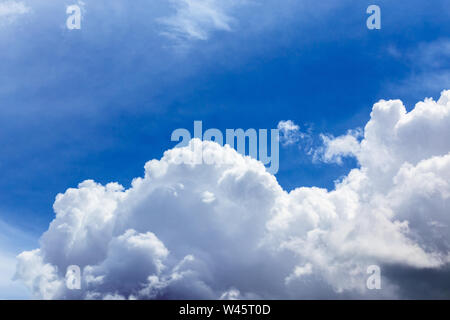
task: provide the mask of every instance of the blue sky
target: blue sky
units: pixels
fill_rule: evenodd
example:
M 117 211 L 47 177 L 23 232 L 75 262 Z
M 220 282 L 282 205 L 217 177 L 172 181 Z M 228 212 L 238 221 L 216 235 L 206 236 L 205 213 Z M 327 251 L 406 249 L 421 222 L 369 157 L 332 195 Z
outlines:
M 86 179 L 93 179 L 101 183 L 113 181 L 129 186 L 132 178 L 143 175 L 143 165 L 148 160 L 161 157 L 164 151 L 176 145 L 169 138 L 175 128 L 193 129 L 193 120 L 202 120 L 204 128 L 275 128 L 280 120 L 292 120 L 303 129 L 309 128 L 316 139 L 322 133 L 341 135 L 349 129 L 365 126 L 374 103 L 380 99 L 400 98 L 410 110 L 414 103 L 426 97 L 438 98 L 441 90 L 450 88 L 449 71 L 449 51 L 440 49 L 448 44 L 450 32 L 449 12 L 445 1 L 338 1 L 251 1 L 233 2 L 223 10 L 229 19 L 229 31 L 207 24 L 198 24 L 206 36 L 200 39 L 171 30 L 161 19 L 174 16 L 177 2 L 157 1 L 85 0 L 81 30 L 67 30 L 65 7 L 75 1 L 22 1 L 30 11 L 0 25 L 0 192 L 0 221 L 24 234 L 17 240 L 4 240 L 4 247 L 13 252 L 34 248 L 40 235 L 46 230 L 54 215 L 52 205 L 56 195 Z M 317 186 L 330 188 L 357 163 L 349 158 L 341 165 L 315 162 L 297 144 L 281 148 L 278 181 L 287 190 L 300 186 Z M 381 7 L 382 30 L 367 30 L 365 10 L 372 3 Z

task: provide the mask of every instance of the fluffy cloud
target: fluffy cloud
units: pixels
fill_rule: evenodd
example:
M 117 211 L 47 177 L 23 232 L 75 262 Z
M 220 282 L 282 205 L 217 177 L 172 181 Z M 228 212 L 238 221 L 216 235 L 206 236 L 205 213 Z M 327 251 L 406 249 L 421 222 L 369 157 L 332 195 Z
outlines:
M 430 270 L 448 272 L 450 241 L 450 152 L 450 91 L 444 91 L 437 102 L 429 99 L 419 103 L 408 113 L 400 100 L 382 101 L 375 104 L 361 140 L 348 138 L 329 138 L 329 155 L 355 155 L 360 167 L 354 169 L 331 190 L 301 187 L 288 193 L 280 187 L 275 177 L 267 172 L 262 163 L 212 142 L 191 141 L 189 146 L 166 151 L 160 160 L 151 160 L 145 166 L 145 176 L 134 179 L 129 190 L 115 183 L 101 185 L 89 179 L 57 196 L 54 205 L 56 216 L 43 236 L 39 249 L 21 253 L 18 257 L 17 277 L 23 280 L 37 298 L 134 299 L 200 298 L 221 299 L 273 298 L 408 297 L 403 288 L 410 288 L 414 279 L 395 276 L 395 269 L 410 270 L 420 272 Z M 191 154 L 195 147 L 202 147 L 203 151 L 231 161 L 208 164 L 179 164 L 178 158 Z M 68 290 L 64 283 L 65 271 L 69 265 L 79 265 L 82 271 L 82 290 Z M 381 290 L 370 291 L 366 288 L 367 266 L 380 265 L 383 278 Z M 439 288 L 441 282 L 426 284 Z
M 343 135 L 338 137 L 334 137 L 331 135 L 320 134 L 324 146 L 319 147 L 314 151 L 313 156 L 314 161 L 322 161 L 326 163 L 335 163 L 342 164 L 342 158 L 352 156 L 357 156 L 360 150 L 360 146 L 359 139 L 362 134 L 361 130 L 357 129 L 358 130 L 349 130 L 346 135 Z

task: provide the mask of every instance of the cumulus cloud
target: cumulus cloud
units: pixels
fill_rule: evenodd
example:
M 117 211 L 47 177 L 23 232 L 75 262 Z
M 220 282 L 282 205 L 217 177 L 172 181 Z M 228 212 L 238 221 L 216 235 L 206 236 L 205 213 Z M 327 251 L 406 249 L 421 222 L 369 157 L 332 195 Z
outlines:
M 354 130 L 350 130 L 344 135 L 337 137 L 330 135 L 320 134 L 323 144 L 314 151 L 313 155 L 313 159 L 317 161 L 322 161 L 328 163 L 335 163 L 342 164 L 342 159 L 345 157 L 357 156 L 360 150 L 360 146 L 359 139 L 362 135 L 362 131 L 359 129 Z
M 450 241 L 450 139 L 450 91 L 444 91 L 438 101 L 430 99 L 420 102 L 408 113 L 400 100 L 381 101 L 375 104 L 360 142 L 353 134 L 330 140 L 330 157 L 352 153 L 361 165 L 351 171 L 331 191 L 315 187 L 300 187 L 289 192 L 285 191 L 259 161 L 239 154 L 227 145 L 223 147 L 213 142 L 193 139 L 188 147 L 167 150 L 161 160 L 151 160 L 145 166 L 145 176 L 134 179 L 130 188 L 126 189 L 116 183 L 101 185 L 91 180 L 85 181 L 57 196 L 54 205 L 56 216 L 42 237 L 40 248 L 19 254 L 16 276 L 27 284 L 36 298 L 137 299 L 201 298 L 216 299 L 301 298 L 399 298 L 408 297 L 404 287 L 414 288 L 414 279 L 404 276 L 432 270 L 446 272 L 442 277 L 448 277 Z M 228 162 L 179 164 L 178 159 L 196 148 L 232 160 Z M 64 283 L 65 270 L 71 265 L 79 265 L 82 271 L 82 290 L 68 290 Z M 366 288 L 367 266 L 380 265 L 383 278 L 382 289 L 371 291 Z M 435 291 L 445 282 L 438 281 L 420 285 L 425 298 L 427 285 Z M 398 277 L 395 270 L 408 270 Z
M 228 12 L 240 2 L 233 1 L 203 0 L 170 0 L 176 11 L 174 15 L 158 19 L 159 22 L 167 28 L 163 34 L 172 38 L 180 39 L 178 38 L 205 40 L 209 38 L 210 31 L 232 31 L 231 25 L 234 20 Z

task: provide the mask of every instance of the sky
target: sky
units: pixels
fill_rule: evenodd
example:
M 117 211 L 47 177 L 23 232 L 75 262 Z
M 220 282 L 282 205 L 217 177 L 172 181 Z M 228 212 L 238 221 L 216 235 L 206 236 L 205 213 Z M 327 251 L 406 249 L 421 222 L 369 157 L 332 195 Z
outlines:
M 0 270 L 0 298 L 67 298 L 76 293 L 61 289 L 63 270 L 70 264 L 81 265 L 88 280 L 78 298 L 188 297 L 188 287 L 196 298 L 230 296 L 266 298 L 363 297 L 410 298 L 420 296 L 416 289 L 447 276 L 448 264 L 448 181 L 437 181 L 425 199 L 410 190 L 411 195 L 401 188 L 412 184 L 416 174 L 448 176 L 448 106 L 443 90 L 450 89 L 450 20 L 445 1 L 379 1 L 241 0 L 224 1 L 212 0 L 126 1 L 120 0 L 50 1 L 0 0 Z M 226 167 L 177 168 L 170 161 L 177 151 L 170 134 L 179 127 L 192 132 L 195 120 L 202 120 L 203 128 L 284 129 L 280 147 L 278 172 L 273 177 L 256 163 L 206 144 L 216 154 L 229 153 L 242 175 L 232 181 L 222 180 Z M 382 265 L 387 277 L 386 288 L 379 293 L 364 291 L 343 273 L 351 266 L 357 275 L 368 262 Z M 267 277 L 267 270 L 276 266 L 282 271 L 262 286 L 256 278 L 238 286 L 252 268 L 274 252 L 282 251 L 273 264 L 266 263 L 254 277 Z M 213 243 L 225 253 L 216 256 L 192 234 L 213 228 L 222 230 Z M 180 232 L 172 219 L 197 221 L 196 212 L 217 211 L 220 219 L 212 221 L 205 215 L 190 232 Z M 307 231 L 323 231 L 345 251 L 336 257 Z M 75 4 L 82 8 L 81 30 L 68 30 L 66 7 Z M 139 278 L 128 279 L 130 268 L 120 269 L 115 261 L 124 256 L 143 263 Z M 368 30 L 366 7 L 374 4 L 381 8 L 381 30 Z M 243 241 L 250 253 L 260 242 L 266 243 L 263 251 L 247 259 L 246 253 L 233 251 Z M 177 190 L 179 184 L 187 187 L 182 201 L 174 200 L 160 190 Z M 436 297 L 449 297 L 450 284 L 445 283 L 434 293 Z M 375 220 L 352 217 L 354 206 Z M 260 228 L 248 235 L 241 232 L 251 221 Z M 356 242 L 375 242 L 377 250 L 354 246 Z M 351 228 L 356 238 L 346 242 L 339 238 Z M 419 229 L 422 221 L 438 227 L 434 232 Z M 241 262 L 220 265 L 229 253 Z M 329 201 L 333 215 L 315 206 Z M 365 229 L 370 222 L 381 228 L 373 234 Z M 237 216 L 221 217 L 232 209 L 250 220 Z M 123 289 L 118 283 L 125 278 L 131 284 Z M 299 226 L 295 231 L 286 226 L 286 221 Z M 389 212 L 382 221 L 375 212 Z M 68 242 L 63 252 L 54 245 Z M 386 100 L 400 99 L 405 107 Z M 35 288 L 37 279 L 39 289 L 26 290 L 24 284 Z M 44 270 L 39 278 L 31 269 Z M 248 192 L 242 200 L 236 190 Z M 93 216 L 79 221 L 80 213 Z M 414 286 L 413 277 L 425 283 Z M 142 252 L 153 252 L 145 261 Z M 422 100 L 427 107 L 413 107 Z M 88 257 L 103 256 L 101 262 Z M 209 278 L 199 277 L 203 269 Z M 415 215 L 410 208 L 423 210 Z M 100 220 L 108 227 L 97 227 Z M 387 251 L 387 242 L 395 244 Z M 167 212 L 165 217 L 153 212 Z M 358 185 L 367 179 L 367 186 Z

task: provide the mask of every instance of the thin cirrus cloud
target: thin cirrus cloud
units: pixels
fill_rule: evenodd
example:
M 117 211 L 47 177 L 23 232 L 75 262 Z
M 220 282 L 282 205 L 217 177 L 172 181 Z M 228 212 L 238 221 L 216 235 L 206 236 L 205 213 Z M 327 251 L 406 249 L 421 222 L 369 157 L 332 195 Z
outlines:
M 172 0 L 170 1 L 175 11 L 175 13 L 166 17 L 162 17 L 157 19 L 165 28 L 162 34 L 175 39 L 188 39 L 207 40 L 213 31 L 231 31 L 234 20 L 228 12 L 239 4 L 235 1 L 228 1 L 226 2 L 214 0 Z
M 443 87 L 450 87 L 450 38 L 440 38 L 433 41 L 423 42 L 408 51 L 402 50 L 394 46 L 390 46 L 387 50 L 390 55 L 396 59 L 400 60 L 408 66 L 410 70 L 410 75 L 399 83 L 387 83 L 392 92 L 397 92 L 404 93 L 413 90 L 420 93 L 431 90 L 439 90 Z
M 0 3 L 0 15 L 1 21 L 0 23 L 8 23 L 13 21 L 19 16 L 30 12 L 31 8 L 26 5 L 22 2 L 14 1 L 3 1 L 1 2 Z
M 300 149 L 304 150 L 306 154 L 310 155 L 314 155 L 315 150 L 319 148 L 314 146 L 315 144 L 314 137 L 312 133 L 312 128 L 309 126 L 303 126 L 302 128 L 291 120 L 283 120 L 278 122 L 277 127 L 279 131 L 279 140 L 282 146 L 285 147 L 296 146 Z
M 409 113 L 400 100 L 380 101 L 374 105 L 356 155 L 360 167 L 352 170 L 331 191 L 315 187 L 300 187 L 289 192 L 285 191 L 259 161 L 242 156 L 229 147 L 193 139 L 188 147 L 168 150 L 160 160 L 151 160 L 145 164 L 145 176 L 134 179 L 129 190 L 116 183 L 103 185 L 87 180 L 57 196 L 54 205 L 56 215 L 49 228 L 42 236 L 40 248 L 19 254 L 16 276 L 28 286 L 36 298 L 132 299 L 201 298 L 209 299 L 302 298 L 408 298 L 408 292 L 403 287 L 414 288 L 414 279 L 383 272 L 394 268 L 424 272 L 431 270 L 442 273 L 442 279 L 448 278 L 450 231 L 450 218 L 448 212 L 450 198 L 450 91 L 443 91 L 438 102 L 430 99 L 420 102 Z M 179 164 L 179 158 L 188 159 L 194 146 L 219 159 L 226 157 L 232 161 L 203 164 Z M 68 290 L 64 283 L 65 270 L 70 265 L 78 265 L 82 271 L 82 290 Z M 367 266 L 380 265 L 383 277 L 382 290 L 371 291 L 366 288 Z M 421 283 L 419 292 L 448 292 L 444 281 Z

